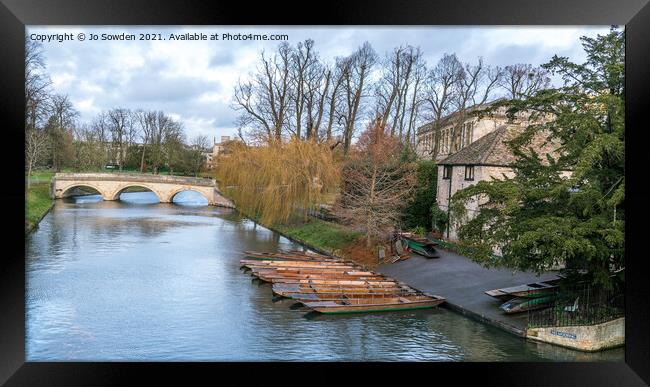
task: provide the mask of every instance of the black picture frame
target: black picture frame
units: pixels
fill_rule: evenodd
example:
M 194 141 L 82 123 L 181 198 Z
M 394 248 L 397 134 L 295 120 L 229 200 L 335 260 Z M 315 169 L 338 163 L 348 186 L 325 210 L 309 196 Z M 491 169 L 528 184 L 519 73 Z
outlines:
M 404 375 L 405 371 L 411 380 L 415 371 L 423 378 L 418 383 L 437 383 L 449 376 L 455 385 L 473 379 L 484 385 L 644 385 L 650 382 L 650 350 L 648 333 L 650 309 L 645 253 L 645 224 L 650 218 L 649 205 L 643 202 L 650 196 L 643 177 L 646 164 L 643 159 L 648 130 L 647 116 L 650 105 L 650 6 L 647 0 L 608 1 L 604 0 L 550 0 L 546 1 L 494 0 L 489 2 L 473 0 L 415 1 L 350 1 L 330 3 L 284 2 L 264 2 L 258 5 L 249 2 L 147 1 L 104 0 L 92 2 L 81 0 L 0 0 L 0 46 L 3 54 L 0 60 L 0 113 L 4 147 L 1 152 L 4 180 L 0 194 L 5 207 L 4 247 L 0 267 L 0 382 L 9 385 L 102 385 L 128 381 L 136 375 L 159 378 L 170 385 L 178 374 L 181 378 L 203 374 L 211 384 L 227 381 L 225 374 L 251 382 L 286 381 L 309 383 L 311 378 L 336 383 Z M 143 25 L 609 25 L 626 25 L 626 57 L 627 199 L 629 208 L 626 221 L 626 334 L 625 363 L 408 363 L 392 364 L 360 363 L 344 364 L 322 363 L 310 364 L 280 363 L 271 365 L 259 363 L 79 363 L 25 362 L 25 298 L 24 230 L 19 225 L 24 218 L 24 29 L 26 25 Z M 267 372 L 246 372 L 248 368 L 265 366 Z

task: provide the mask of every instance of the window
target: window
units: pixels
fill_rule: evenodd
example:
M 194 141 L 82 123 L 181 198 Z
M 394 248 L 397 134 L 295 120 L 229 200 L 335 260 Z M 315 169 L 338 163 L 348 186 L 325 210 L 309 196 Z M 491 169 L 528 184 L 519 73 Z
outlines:
M 474 180 L 474 166 L 465 166 L 465 180 Z
M 445 165 L 443 171 L 443 179 L 450 179 L 451 175 L 452 167 L 447 165 Z
M 473 129 L 474 123 L 470 122 L 465 125 L 465 128 L 463 132 L 464 134 L 464 146 L 469 146 L 472 142 L 473 133 Z

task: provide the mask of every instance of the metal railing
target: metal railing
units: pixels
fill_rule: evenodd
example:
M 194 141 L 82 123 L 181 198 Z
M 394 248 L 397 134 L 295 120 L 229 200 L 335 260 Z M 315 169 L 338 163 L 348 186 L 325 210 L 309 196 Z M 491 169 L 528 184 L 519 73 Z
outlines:
M 546 308 L 528 311 L 528 328 L 592 325 L 603 323 L 624 316 L 624 299 L 622 289 L 614 289 L 610 290 L 586 284 L 568 286 L 560 286 L 549 293 L 554 295 L 553 300 Z

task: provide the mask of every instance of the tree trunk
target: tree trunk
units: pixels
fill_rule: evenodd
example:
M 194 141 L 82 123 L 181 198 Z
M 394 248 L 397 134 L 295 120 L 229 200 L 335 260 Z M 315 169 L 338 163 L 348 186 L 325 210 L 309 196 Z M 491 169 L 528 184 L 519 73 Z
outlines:
M 140 173 L 143 173 L 144 171 L 144 161 L 146 148 L 143 144 L 143 147 L 141 159 L 140 169 Z

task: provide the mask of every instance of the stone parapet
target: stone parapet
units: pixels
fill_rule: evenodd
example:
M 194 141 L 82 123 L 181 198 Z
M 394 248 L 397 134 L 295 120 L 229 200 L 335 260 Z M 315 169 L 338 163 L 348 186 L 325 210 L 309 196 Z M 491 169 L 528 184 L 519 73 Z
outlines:
M 625 341 L 625 318 L 621 317 L 604 323 L 593 325 L 556 327 L 529 328 L 526 333 L 526 337 L 533 340 L 554 344 L 583 351 L 597 351 L 624 345 Z

